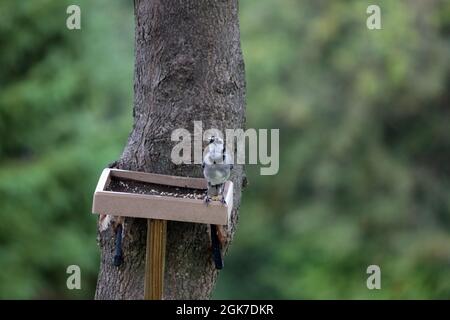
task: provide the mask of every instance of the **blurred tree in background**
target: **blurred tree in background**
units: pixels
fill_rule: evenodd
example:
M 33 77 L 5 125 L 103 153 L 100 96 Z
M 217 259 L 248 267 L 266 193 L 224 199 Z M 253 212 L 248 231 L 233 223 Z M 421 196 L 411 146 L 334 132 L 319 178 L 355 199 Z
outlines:
M 381 1 L 241 0 L 241 33 L 247 72 L 248 128 L 280 128 L 280 170 L 277 176 L 260 176 L 258 167 L 248 166 L 249 186 L 244 193 L 239 229 L 219 281 L 215 298 L 450 298 L 450 108 L 450 2 L 443 0 L 417 1 Z M 101 169 L 120 154 L 131 127 L 134 23 L 131 1 L 77 1 L 82 13 L 82 30 L 70 31 L 65 26 L 67 1 L 8 1 L 0 2 L 0 218 L 0 298 L 92 298 L 98 269 L 98 249 L 96 245 L 96 217 L 90 214 L 92 194 Z M 382 11 L 382 31 L 369 31 L 366 27 L 366 9 L 369 4 L 379 4 Z M 82 268 L 82 291 L 66 289 L 66 267 L 73 263 Z M 369 291 L 366 287 L 366 267 L 372 264 L 380 265 L 382 274 L 382 290 Z
M 96 244 L 96 217 L 90 214 L 92 194 L 102 167 L 117 158 L 131 127 L 133 47 L 134 24 L 131 1 L 77 1 L 81 9 L 82 29 L 71 31 L 66 28 L 66 7 L 72 3 L 68 1 L 39 0 L 35 1 L 1 1 L 0 6 L 0 87 L 0 213 L 3 222 L 0 226 L 0 298 L 93 298 L 99 263 L 99 253 Z M 66 267 L 72 264 L 80 265 L 82 272 L 82 291 L 66 289 Z

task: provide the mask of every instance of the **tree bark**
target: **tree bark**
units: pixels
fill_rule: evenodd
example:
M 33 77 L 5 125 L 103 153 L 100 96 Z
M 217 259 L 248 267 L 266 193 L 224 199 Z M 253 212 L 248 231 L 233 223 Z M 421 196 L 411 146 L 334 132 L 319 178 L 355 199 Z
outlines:
M 172 163 L 170 155 L 175 142 L 171 142 L 171 134 L 174 129 L 181 128 L 194 132 L 194 121 L 203 121 L 203 129 L 216 128 L 220 130 L 244 128 L 245 120 L 245 89 L 244 66 L 240 44 L 237 0 L 134 0 L 135 22 L 134 125 L 123 153 L 116 166 L 123 169 L 195 177 L 202 177 L 201 165 L 176 165 Z M 209 225 L 182 223 L 169 221 L 167 227 L 166 267 L 164 283 L 164 299 L 206 299 L 210 297 L 218 274 L 212 261 L 208 231 Z M 123 246 L 124 261 L 120 267 L 113 266 L 112 261 L 114 253 L 114 234 L 111 228 L 98 234 L 101 251 L 101 263 L 95 299 L 142 299 L 144 294 L 144 277 L 146 234 L 146 221 L 142 219 L 125 218 Z M 243 177 L 243 166 L 236 165 L 230 178 L 235 184 L 232 218 L 227 230 L 227 245 L 223 248 L 225 252 L 235 232 Z

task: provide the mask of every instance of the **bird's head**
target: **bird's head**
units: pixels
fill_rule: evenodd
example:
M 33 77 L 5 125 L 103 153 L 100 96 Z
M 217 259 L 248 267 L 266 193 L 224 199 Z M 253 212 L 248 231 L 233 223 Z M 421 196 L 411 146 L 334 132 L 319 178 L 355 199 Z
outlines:
M 220 146 L 218 145 L 223 145 L 224 142 L 223 141 L 220 137 L 214 136 L 210 136 L 209 140 L 209 144 L 214 144 Z
M 224 150 L 224 144 L 223 140 L 219 137 L 215 136 L 211 136 L 209 139 L 208 148 L 207 150 L 209 158 L 214 161 L 217 161 L 223 158 Z

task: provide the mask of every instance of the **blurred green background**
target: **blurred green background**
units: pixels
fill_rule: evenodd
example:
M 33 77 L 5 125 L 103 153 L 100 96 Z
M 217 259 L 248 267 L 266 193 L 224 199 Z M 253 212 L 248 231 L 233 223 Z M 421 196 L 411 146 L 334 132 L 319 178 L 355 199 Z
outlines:
M 341 298 L 450 298 L 450 0 L 363 1 L 273 0 L 245 0 L 240 3 L 241 38 L 246 66 L 248 128 L 280 128 L 280 170 L 277 176 L 260 176 L 258 166 L 247 166 L 250 185 L 244 192 L 238 230 L 217 285 L 214 298 L 336 299 Z M 97 1 L 3 0 L 0 6 L 0 298 L 93 298 L 99 262 L 99 252 L 96 242 L 96 217 L 90 214 L 92 194 L 102 168 L 121 154 L 132 125 L 134 23 L 132 1 Z M 379 4 L 382 11 L 382 31 L 369 31 L 366 26 L 368 4 Z M 82 272 L 82 290 L 67 290 L 66 285 L 66 267 L 72 264 L 80 265 Z M 366 267 L 372 264 L 381 266 L 382 290 L 366 289 Z M 65 27 L 69 3 L 81 6 L 81 30 L 70 31 Z

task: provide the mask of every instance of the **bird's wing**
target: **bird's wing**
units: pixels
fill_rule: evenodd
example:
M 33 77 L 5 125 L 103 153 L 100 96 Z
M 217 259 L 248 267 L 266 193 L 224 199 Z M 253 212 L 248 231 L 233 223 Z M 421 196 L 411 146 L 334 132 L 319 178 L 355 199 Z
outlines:
M 233 166 L 233 160 L 229 153 L 227 152 L 225 153 L 225 157 L 224 164 L 225 164 Z

